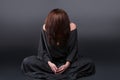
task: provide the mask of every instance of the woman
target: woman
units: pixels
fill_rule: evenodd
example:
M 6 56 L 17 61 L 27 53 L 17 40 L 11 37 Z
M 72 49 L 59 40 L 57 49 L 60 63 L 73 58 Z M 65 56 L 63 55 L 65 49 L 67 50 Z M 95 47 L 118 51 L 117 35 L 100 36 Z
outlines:
M 95 67 L 94 63 L 90 60 L 81 56 L 78 56 L 78 43 L 77 32 L 77 28 L 75 23 L 70 22 L 69 18 L 67 14 L 64 10 L 60 9 L 56 8 L 58 9 L 54 9 L 49 13 L 41 30 L 39 46 L 38 51 L 38 55 L 36 56 L 30 56 L 25 58 L 22 63 L 21 68 L 25 75 L 29 77 L 32 80 L 32 79 L 47 80 L 77 80 L 84 76 L 88 76 L 94 74 L 95 72 Z

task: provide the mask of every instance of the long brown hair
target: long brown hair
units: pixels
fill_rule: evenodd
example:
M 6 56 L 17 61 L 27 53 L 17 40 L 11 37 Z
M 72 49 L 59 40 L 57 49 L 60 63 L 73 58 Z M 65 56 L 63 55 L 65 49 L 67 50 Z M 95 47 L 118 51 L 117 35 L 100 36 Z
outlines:
M 48 41 L 51 45 L 57 46 L 61 47 L 66 46 L 70 33 L 70 21 L 67 13 L 62 9 L 56 8 L 58 9 L 53 9 L 48 15 L 46 18 L 45 23 L 45 28 L 47 33 Z M 58 44 L 59 42 L 59 46 Z

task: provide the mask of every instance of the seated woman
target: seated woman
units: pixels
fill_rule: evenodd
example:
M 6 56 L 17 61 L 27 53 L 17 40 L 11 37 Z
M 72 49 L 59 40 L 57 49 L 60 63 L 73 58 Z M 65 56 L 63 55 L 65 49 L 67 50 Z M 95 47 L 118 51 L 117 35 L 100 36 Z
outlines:
M 25 58 L 22 63 L 21 68 L 24 74 L 32 80 L 36 79 L 43 80 L 78 80 L 82 77 L 88 76 L 94 74 L 95 72 L 95 64 L 89 59 L 78 55 L 78 43 L 77 28 L 75 23 L 70 22 L 69 18 L 67 14 L 64 10 L 60 9 L 56 8 L 58 9 L 53 9 L 48 15 L 42 28 L 40 34 L 40 40 L 38 50 L 38 55 L 36 56 L 30 56 Z

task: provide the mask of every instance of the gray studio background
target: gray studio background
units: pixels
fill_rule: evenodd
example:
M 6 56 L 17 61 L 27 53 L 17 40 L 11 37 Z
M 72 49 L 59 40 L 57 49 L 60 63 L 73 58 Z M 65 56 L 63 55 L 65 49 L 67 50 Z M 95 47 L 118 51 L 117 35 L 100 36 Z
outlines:
M 41 29 L 44 22 L 45 18 L 49 12 L 50 11 L 55 8 L 61 8 L 65 10 L 68 14 L 70 18 L 71 22 L 75 22 L 77 25 L 78 32 L 79 46 L 79 51 L 80 55 L 84 55 L 89 57 L 94 60 L 94 61 L 96 65 L 96 72 L 95 76 L 90 77 L 85 80 L 119 80 L 120 68 L 119 69 L 120 65 L 119 63 L 120 59 L 120 1 L 118 0 L 0 0 L 0 80 L 23 80 L 24 76 L 20 70 L 20 65 L 22 60 L 26 57 L 32 55 L 37 55 L 37 48 L 38 46 L 40 29 Z

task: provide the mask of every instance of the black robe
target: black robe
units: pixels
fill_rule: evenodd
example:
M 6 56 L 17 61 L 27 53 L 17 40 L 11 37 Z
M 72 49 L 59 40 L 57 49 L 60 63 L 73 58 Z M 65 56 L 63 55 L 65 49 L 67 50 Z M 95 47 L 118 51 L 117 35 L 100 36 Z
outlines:
M 89 59 L 78 55 L 78 41 L 77 28 L 70 32 L 70 36 L 68 41 L 67 46 L 59 48 L 60 47 L 55 47 L 50 45 L 47 40 L 46 31 L 45 32 L 42 28 L 40 34 L 40 38 L 38 50 L 38 55 L 36 56 L 29 56 L 24 59 L 22 63 L 21 68 L 24 74 L 32 80 L 34 79 L 43 80 L 78 80 L 82 77 L 91 75 L 95 73 L 95 64 Z M 56 64 L 57 66 L 58 67 L 64 64 L 65 64 L 66 61 L 70 61 L 71 64 L 70 65 L 62 74 L 54 74 L 54 73 L 49 66 L 47 62 L 50 61 Z

